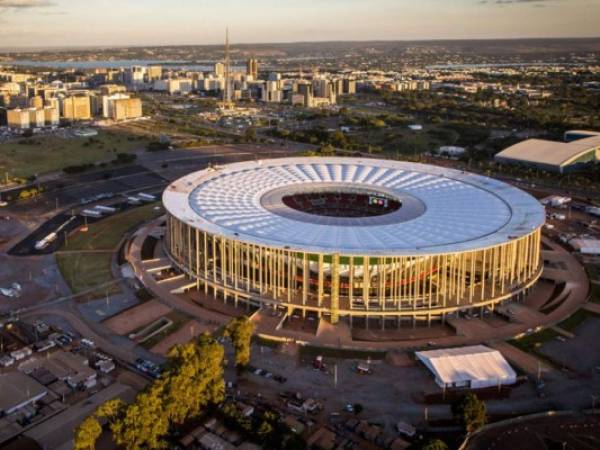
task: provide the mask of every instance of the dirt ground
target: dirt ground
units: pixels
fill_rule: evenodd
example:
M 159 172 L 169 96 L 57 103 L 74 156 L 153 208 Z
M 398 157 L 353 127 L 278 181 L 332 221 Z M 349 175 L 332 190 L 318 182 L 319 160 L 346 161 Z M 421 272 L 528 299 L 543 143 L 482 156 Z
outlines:
M 115 333 L 121 335 L 125 335 L 171 312 L 172 309 L 156 300 L 151 300 L 142 304 L 129 309 L 110 318 L 103 322 L 103 325 Z
M 0 287 L 9 288 L 15 282 L 20 284 L 22 288 L 20 298 L 9 298 L 0 294 L 0 313 L 36 305 L 70 293 L 55 265 L 53 256 L 47 256 L 31 258 L 13 257 L 0 253 Z
M 177 331 L 169 335 L 150 350 L 153 352 L 165 356 L 172 347 L 176 345 L 185 343 L 197 336 L 206 331 L 210 332 L 214 331 L 215 327 L 199 323 L 195 320 L 191 320 L 186 323 Z

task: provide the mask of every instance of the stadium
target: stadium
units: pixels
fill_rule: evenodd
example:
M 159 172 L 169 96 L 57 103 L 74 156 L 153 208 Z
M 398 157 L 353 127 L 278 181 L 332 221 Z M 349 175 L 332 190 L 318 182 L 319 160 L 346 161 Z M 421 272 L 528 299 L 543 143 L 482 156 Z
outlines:
M 273 308 L 304 317 L 309 314 L 336 323 L 341 320 L 356 326 L 373 318 L 396 323 L 433 323 L 463 312 L 482 312 L 523 296 L 541 276 L 541 228 L 545 219 L 543 207 L 533 197 L 518 189 L 494 179 L 441 167 L 396 161 L 356 158 L 293 157 L 280 159 L 244 162 L 194 172 L 172 183 L 162 195 L 167 214 L 166 250 L 173 264 L 194 281 L 199 290 L 224 302 L 256 308 Z

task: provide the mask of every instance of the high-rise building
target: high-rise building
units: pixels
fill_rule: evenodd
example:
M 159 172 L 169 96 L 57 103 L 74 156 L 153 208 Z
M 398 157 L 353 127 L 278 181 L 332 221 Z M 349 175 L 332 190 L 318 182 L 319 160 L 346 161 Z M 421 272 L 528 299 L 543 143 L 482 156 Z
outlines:
M 161 79 L 162 75 L 162 67 L 160 66 L 148 66 L 146 75 L 148 83 L 149 82 L 153 82 L 153 81 Z
M 44 119 L 46 126 L 55 126 L 59 125 L 59 111 L 57 107 L 46 107 L 43 109 L 44 113 Z
M 214 72 L 216 77 L 219 78 L 223 77 L 225 74 L 225 67 L 224 63 L 220 62 L 214 64 Z
M 38 95 L 34 96 L 29 98 L 29 106 L 33 108 L 41 108 L 44 106 L 44 102 L 42 97 Z
M 103 95 L 113 95 L 111 94 L 126 92 L 126 90 L 125 86 L 114 84 L 104 84 L 99 87 L 100 93 Z
M 32 107 L 27 110 L 29 114 L 29 126 L 32 128 L 39 128 L 44 127 L 45 123 L 45 116 L 43 108 L 38 108 Z
M 90 97 L 86 95 L 82 95 L 80 96 L 74 96 L 63 99 L 62 104 L 62 115 L 65 119 L 74 121 L 81 120 L 91 120 L 91 106 Z
M 265 82 L 264 87 L 262 93 L 262 100 L 266 102 L 281 102 L 283 98 L 283 92 L 279 88 L 279 82 L 270 80 Z
M 246 73 L 247 75 L 252 77 L 253 81 L 258 79 L 258 66 L 259 68 L 258 61 L 255 59 L 248 59 L 246 69 Z
M 21 108 L 6 110 L 6 121 L 9 128 L 22 130 L 32 128 L 40 128 L 46 126 L 55 126 L 59 124 L 59 116 L 57 108 L 49 107 L 38 108 L 32 107 L 21 109 Z
M 296 88 L 297 92 L 302 94 L 304 95 L 308 93 L 308 94 L 312 95 L 313 89 L 312 84 L 308 81 L 302 80 L 297 83 Z
M 147 72 L 147 68 L 143 66 L 133 66 L 125 70 L 124 76 L 125 82 L 128 86 L 135 87 L 135 86 L 143 83 Z
M 12 109 L 7 111 L 6 115 L 8 127 L 14 129 L 26 129 L 30 127 L 30 116 L 28 110 L 22 109 Z
M 343 90 L 344 94 L 348 94 L 352 95 L 356 93 L 356 81 L 351 79 L 344 79 L 343 82 Z
M 104 95 L 100 98 L 102 98 L 102 116 L 105 118 L 110 118 L 113 116 L 112 109 L 114 105 L 114 100 L 125 99 L 129 99 L 130 97 L 127 93 L 118 92 L 110 95 Z
M 116 121 L 138 118 L 142 116 L 142 104 L 141 99 L 137 98 L 130 98 L 128 99 L 117 99 L 113 101 L 112 115 L 111 118 Z

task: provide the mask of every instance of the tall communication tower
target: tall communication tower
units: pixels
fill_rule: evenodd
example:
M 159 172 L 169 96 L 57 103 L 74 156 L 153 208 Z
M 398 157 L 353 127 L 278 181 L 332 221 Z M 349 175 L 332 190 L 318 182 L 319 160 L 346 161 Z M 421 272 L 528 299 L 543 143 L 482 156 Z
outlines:
M 229 37 L 228 26 L 226 29 L 225 54 L 224 66 L 225 84 L 223 94 L 223 109 L 230 109 L 233 107 L 231 97 L 232 99 L 231 90 L 231 67 L 230 54 Z

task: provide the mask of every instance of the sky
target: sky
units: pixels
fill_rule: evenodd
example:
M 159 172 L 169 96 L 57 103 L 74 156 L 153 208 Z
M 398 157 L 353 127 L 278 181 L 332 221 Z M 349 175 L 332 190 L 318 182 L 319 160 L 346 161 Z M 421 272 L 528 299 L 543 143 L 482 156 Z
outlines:
M 229 25 L 232 43 L 255 43 L 342 40 L 381 40 L 476 39 L 546 37 L 600 37 L 600 0 L 0 0 L 0 47 L 90 46 L 200 44 L 217 44 L 223 42 L 224 28 Z

